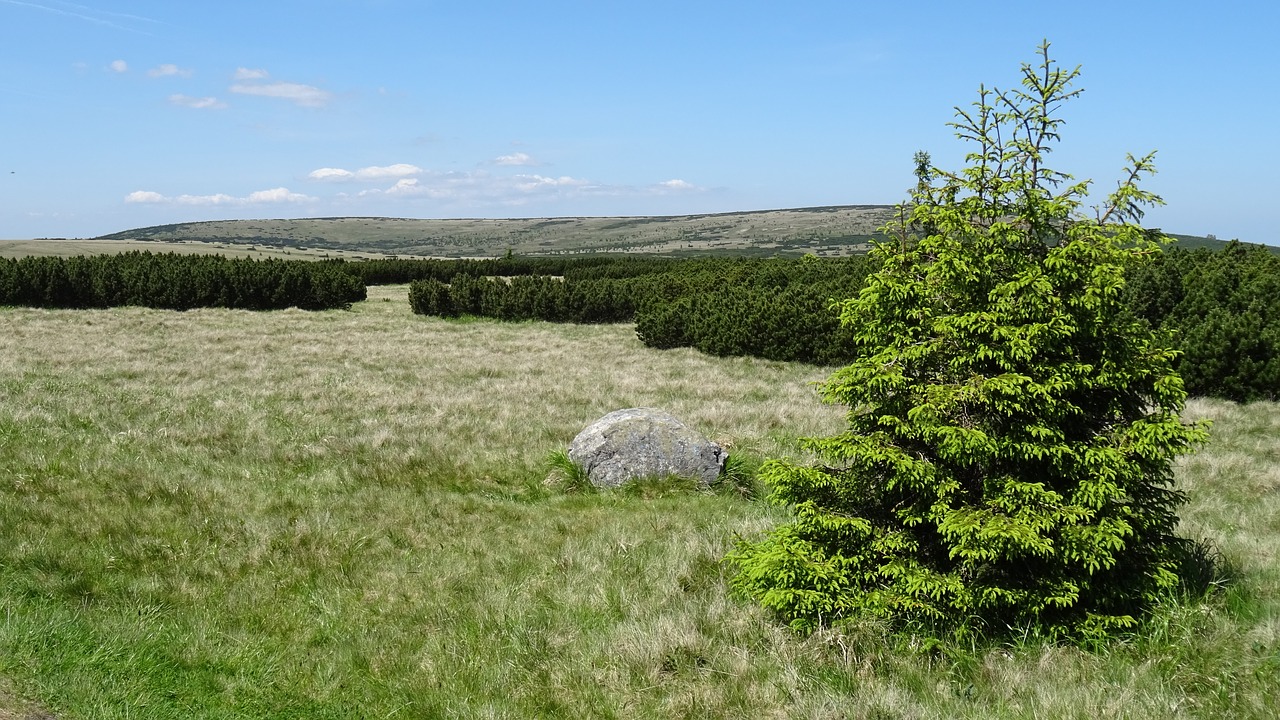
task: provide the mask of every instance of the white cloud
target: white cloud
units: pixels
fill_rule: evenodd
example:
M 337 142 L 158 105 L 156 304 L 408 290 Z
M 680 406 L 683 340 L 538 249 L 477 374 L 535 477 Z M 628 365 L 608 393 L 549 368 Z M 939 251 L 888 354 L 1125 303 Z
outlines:
M 366 190 L 358 193 L 356 197 L 363 197 L 383 195 L 405 198 L 426 197 L 438 199 L 458 199 L 488 194 L 487 186 L 494 179 L 484 173 L 432 172 L 425 178 L 426 182 L 416 178 L 400 178 L 391 188 Z
M 229 195 L 220 193 L 212 195 L 202 195 L 198 196 L 194 195 L 184 194 L 172 199 L 171 202 L 183 205 L 195 205 L 199 206 L 210 205 L 223 205 L 244 204 L 243 201 Z
M 123 201 L 133 204 L 171 204 L 201 206 L 234 205 L 248 205 L 314 202 L 317 198 L 290 191 L 285 187 L 253 192 L 244 197 L 237 197 L 222 193 L 210 195 L 193 195 L 185 194 L 174 197 L 169 197 L 153 191 L 135 191 L 127 195 Z
M 122 60 L 115 60 L 108 65 L 110 70 L 117 73 L 124 73 L 128 71 L 128 65 L 126 61 Z
M 388 195 L 395 196 L 423 196 L 421 195 L 440 197 L 440 192 L 438 189 L 427 187 L 420 184 L 418 179 L 414 178 L 406 178 L 398 180 L 395 185 L 383 192 Z
M 179 94 L 175 94 L 168 97 L 171 104 L 197 109 L 223 109 L 228 106 L 223 102 L 214 97 L 197 98 Z
M 517 181 L 515 187 L 526 192 L 540 189 L 562 187 L 582 187 L 588 185 L 587 181 L 566 176 L 556 178 L 536 175 L 517 175 L 513 178 Z
M 231 85 L 229 90 L 234 93 L 289 100 L 300 106 L 309 107 L 321 107 L 327 104 L 332 97 L 331 93 L 316 87 L 299 83 L 281 82 L 256 82 L 270 77 L 267 71 L 259 69 L 250 69 L 241 67 L 237 69 L 234 78 L 237 82 Z
M 328 167 L 315 170 L 308 174 L 308 178 L 321 181 L 348 181 L 352 180 L 375 181 L 396 178 L 405 178 L 419 175 L 424 172 L 422 168 L 411 164 L 400 163 L 386 166 L 373 166 L 362 168 L 353 172 L 345 169 Z
M 388 193 L 403 192 L 410 192 L 419 186 L 419 180 L 415 178 L 405 178 L 397 181 L 397 183 L 391 188 L 387 190 Z
M 449 212 L 469 213 L 488 208 L 589 206 L 604 199 L 634 199 L 671 197 L 705 193 L 707 189 L 683 179 L 675 178 L 644 185 L 605 184 L 569 175 L 551 176 L 531 173 L 509 174 L 494 170 L 446 171 L 426 169 L 406 163 L 356 168 L 320 167 L 307 174 L 308 181 L 346 183 L 377 183 L 358 191 L 334 192 L 317 198 L 282 187 L 236 196 L 226 194 L 166 196 L 156 192 L 139 190 L 126 196 L 125 203 L 237 207 L 310 203 L 324 203 L 317 206 L 336 214 L 351 214 L 351 203 L 367 204 L 364 210 L 375 208 L 378 214 L 402 213 L 413 214 L 413 204 L 429 204 L 437 212 L 449 207 Z
M 500 156 L 494 159 L 494 164 L 505 166 L 527 166 L 536 165 L 536 163 L 530 155 L 522 152 L 517 152 L 512 154 Z
M 671 179 L 658 184 L 660 188 L 671 190 L 691 190 L 696 189 L 696 186 L 690 183 L 680 179 Z
M 251 204 L 266 203 L 285 203 L 308 202 L 316 199 L 306 195 L 290 191 L 286 188 L 281 187 L 273 189 L 253 192 L 245 199 L 247 203 Z
M 167 77 L 172 76 L 189 77 L 192 75 L 192 71 L 188 69 L 180 68 L 176 65 L 172 64 L 163 64 L 148 71 L 148 75 L 152 77 Z
M 168 201 L 166 197 L 159 193 L 151 191 L 134 191 L 125 197 L 125 203 L 132 203 L 143 204 L 150 203 L 164 203 Z
M 419 175 L 423 172 L 422 168 L 409 164 L 400 163 L 381 167 L 373 166 L 360 169 L 355 174 L 356 178 L 362 180 L 375 180 L 391 178 L 401 178 Z
M 613 199 L 671 198 L 707 193 L 708 189 L 683 179 L 674 178 L 643 185 L 607 184 L 569 175 L 552 176 L 532 173 L 506 174 L 492 170 L 453 171 L 449 172 L 426 169 L 412 177 L 399 178 L 395 183 L 363 190 L 357 193 L 336 195 L 333 199 L 374 203 L 431 203 L 439 208 L 449 207 L 449 212 L 472 212 L 486 208 L 590 205 L 606 198 Z M 386 205 L 377 212 L 395 212 L 394 205 Z M 339 179 L 354 180 L 357 173 L 348 172 Z
M 586 180 L 567 176 L 551 177 L 536 175 L 520 175 L 510 176 L 494 175 L 483 171 L 465 172 L 447 172 L 423 171 L 423 177 L 401 178 L 392 187 L 371 189 L 358 192 L 355 197 L 385 196 L 403 198 L 426 198 L 468 205 L 500 204 L 504 205 L 523 204 L 535 199 L 562 199 L 587 195 L 612 194 L 622 189 L 596 185 Z
M 354 179 L 355 174 L 348 170 L 337 168 L 330 168 L 326 167 L 317 169 L 308 174 L 308 178 L 321 181 L 341 181 Z

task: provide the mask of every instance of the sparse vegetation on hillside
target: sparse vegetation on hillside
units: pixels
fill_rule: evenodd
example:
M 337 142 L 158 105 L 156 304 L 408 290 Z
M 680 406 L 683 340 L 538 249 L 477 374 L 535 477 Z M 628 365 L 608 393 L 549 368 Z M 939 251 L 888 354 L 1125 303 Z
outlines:
M 447 257 L 490 257 L 513 251 L 521 255 L 552 255 L 594 253 L 688 255 L 726 254 L 771 256 L 804 254 L 843 255 L 865 252 L 875 232 L 889 217 L 891 207 L 870 205 L 825 207 L 665 217 L 601 217 L 486 219 L 329 218 L 212 221 L 140 228 L 102 236 L 106 239 L 134 240 L 138 239 L 252 243 L 278 247 L 303 246 L 330 249 L 358 249 L 389 254 Z
M 839 206 L 666 217 L 584 217 L 517 219 L 306 218 L 287 220 L 244 220 L 196 222 L 131 229 L 93 239 L 0 240 L 0 257 L 23 257 L 31 255 L 77 256 L 139 251 L 305 259 L 381 259 L 398 257 L 501 257 L 510 250 L 527 257 L 579 257 L 597 255 L 688 257 L 797 257 L 805 255 L 836 257 L 865 254 L 876 237 L 875 233 L 892 215 L 890 206 Z M 1221 249 L 1226 243 L 1211 237 L 1173 235 L 1177 247 Z M 1280 254 L 1280 247 L 1268 247 L 1271 252 Z

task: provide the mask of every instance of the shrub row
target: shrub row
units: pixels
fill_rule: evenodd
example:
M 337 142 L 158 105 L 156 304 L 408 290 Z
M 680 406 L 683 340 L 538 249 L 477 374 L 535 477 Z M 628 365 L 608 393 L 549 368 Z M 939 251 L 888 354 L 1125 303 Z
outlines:
M 0 260 L 0 306 L 8 305 L 50 308 L 100 308 L 129 305 L 182 310 L 203 307 L 218 307 L 263 310 L 296 307 L 308 310 L 344 308 L 366 297 L 365 285 L 356 277 L 331 264 L 300 261 L 233 259 L 211 255 L 154 254 L 147 252 L 131 252 L 122 254 L 84 257 L 32 257 Z
M 644 325 L 646 342 L 663 348 L 689 344 L 719 355 L 749 354 L 790 359 L 826 357 L 831 353 L 806 347 L 818 339 L 797 334 L 791 323 L 823 313 L 828 299 L 858 291 L 867 266 L 866 258 L 807 262 L 737 258 L 677 260 L 623 258 L 562 267 L 563 276 L 529 275 L 479 278 L 470 271 L 476 267 L 460 264 L 442 267 L 436 276 L 411 283 L 410 301 L 415 313 L 450 317 L 465 314 L 509 320 L 537 320 L 586 323 L 636 321 Z M 761 334 L 761 323 L 774 323 L 777 332 Z
M 609 258 L 566 259 L 507 258 L 490 261 L 428 261 L 431 275 L 411 285 L 411 303 L 416 313 L 443 316 L 472 315 L 511 320 L 543 320 L 555 322 L 635 322 L 640 340 L 655 348 L 690 347 L 719 356 L 746 355 L 778 360 L 838 365 L 850 362 L 852 328 L 841 328 L 829 301 L 856 296 L 873 266 L 870 257 L 831 259 L 711 259 Z M 1243 401 L 1280 398 L 1280 258 L 1264 247 L 1230 243 L 1223 251 L 1167 249 L 1156 261 L 1134 270 L 1127 279 L 1126 302 L 1135 314 L 1169 335 L 1171 342 L 1182 351 L 1177 367 L 1190 394 Z
M 542 320 L 554 322 L 591 323 L 626 322 L 635 317 L 637 298 L 646 294 L 649 288 L 642 292 L 638 283 L 630 280 L 595 280 L 571 281 L 549 276 L 519 276 L 507 278 L 479 278 L 459 274 L 449 284 L 433 279 L 421 280 L 411 284 L 409 298 L 414 313 L 450 317 L 473 315 L 512 321 L 525 320 Z
M 1172 249 L 1128 279 L 1126 293 L 1131 309 L 1158 329 L 1167 331 L 1182 354 L 1176 365 L 1190 395 L 1217 397 L 1239 401 L 1280 399 L 1280 258 L 1264 246 L 1231 242 L 1221 251 Z
M 748 355 L 775 360 L 808 362 L 818 364 L 838 364 L 848 361 L 853 329 L 842 327 L 835 312 L 829 308 L 832 300 L 856 295 L 871 264 L 866 261 L 830 264 L 831 276 L 761 284 L 758 277 L 698 288 L 696 292 L 683 293 L 670 300 L 641 301 L 635 319 L 638 337 L 649 347 L 664 348 L 687 346 L 718 356 Z

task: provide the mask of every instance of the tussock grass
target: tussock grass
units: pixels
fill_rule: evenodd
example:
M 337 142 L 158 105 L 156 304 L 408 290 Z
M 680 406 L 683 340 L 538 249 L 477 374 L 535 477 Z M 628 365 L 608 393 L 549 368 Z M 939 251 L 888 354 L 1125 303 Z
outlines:
M 1206 604 L 1170 604 L 1143 635 L 1095 653 L 1026 643 L 940 655 L 917 651 L 873 624 L 800 639 L 727 592 L 721 558 L 737 534 L 758 534 L 780 518 L 779 512 L 749 498 L 751 468 L 764 456 L 793 454 L 796 436 L 830 434 L 841 427 L 841 410 L 818 404 L 810 384 L 828 373 L 811 367 L 642 348 L 629 326 L 583 327 L 437 320 L 411 315 L 402 288 L 377 288 L 350 312 L 159 311 L 134 308 L 93 311 L 0 310 L 0 718 L 30 712 L 14 698 L 29 698 L 63 718 L 641 717 L 914 718 L 971 717 L 1272 717 L 1280 702 L 1277 429 L 1277 405 L 1193 402 L 1188 413 L 1215 419 L 1214 441 L 1178 469 L 1194 500 L 1185 514 L 1186 532 L 1209 542 L 1230 569 Z M 660 406 L 732 448 L 739 477 L 718 493 L 672 486 L 649 491 L 577 493 L 548 479 L 548 457 L 594 419 L 615 408 Z

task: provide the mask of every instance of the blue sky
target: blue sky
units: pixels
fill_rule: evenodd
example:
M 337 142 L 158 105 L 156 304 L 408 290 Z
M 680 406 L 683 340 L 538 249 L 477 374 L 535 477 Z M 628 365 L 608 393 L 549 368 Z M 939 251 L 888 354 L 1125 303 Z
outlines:
M 211 219 L 327 216 L 518 217 L 703 213 L 841 204 L 896 204 L 912 183 L 912 153 L 925 149 L 943 167 L 958 167 L 966 149 L 946 126 L 956 106 L 973 102 L 979 84 L 1012 87 L 1043 37 L 1063 66 L 1081 65 L 1084 94 L 1068 106 L 1054 167 L 1112 188 L 1128 154 L 1157 150 L 1158 175 L 1145 184 L 1169 203 L 1148 215 L 1147 224 L 1175 232 L 1280 244 L 1274 212 L 1280 154 L 1276 41 L 1280 12 L 1273 2 L 989 2 L 985 3 L 735 2 L 533 2 L 354 0 L 175 2 L 0 0 L 0 238 L 87 237 L 140 226 Z

